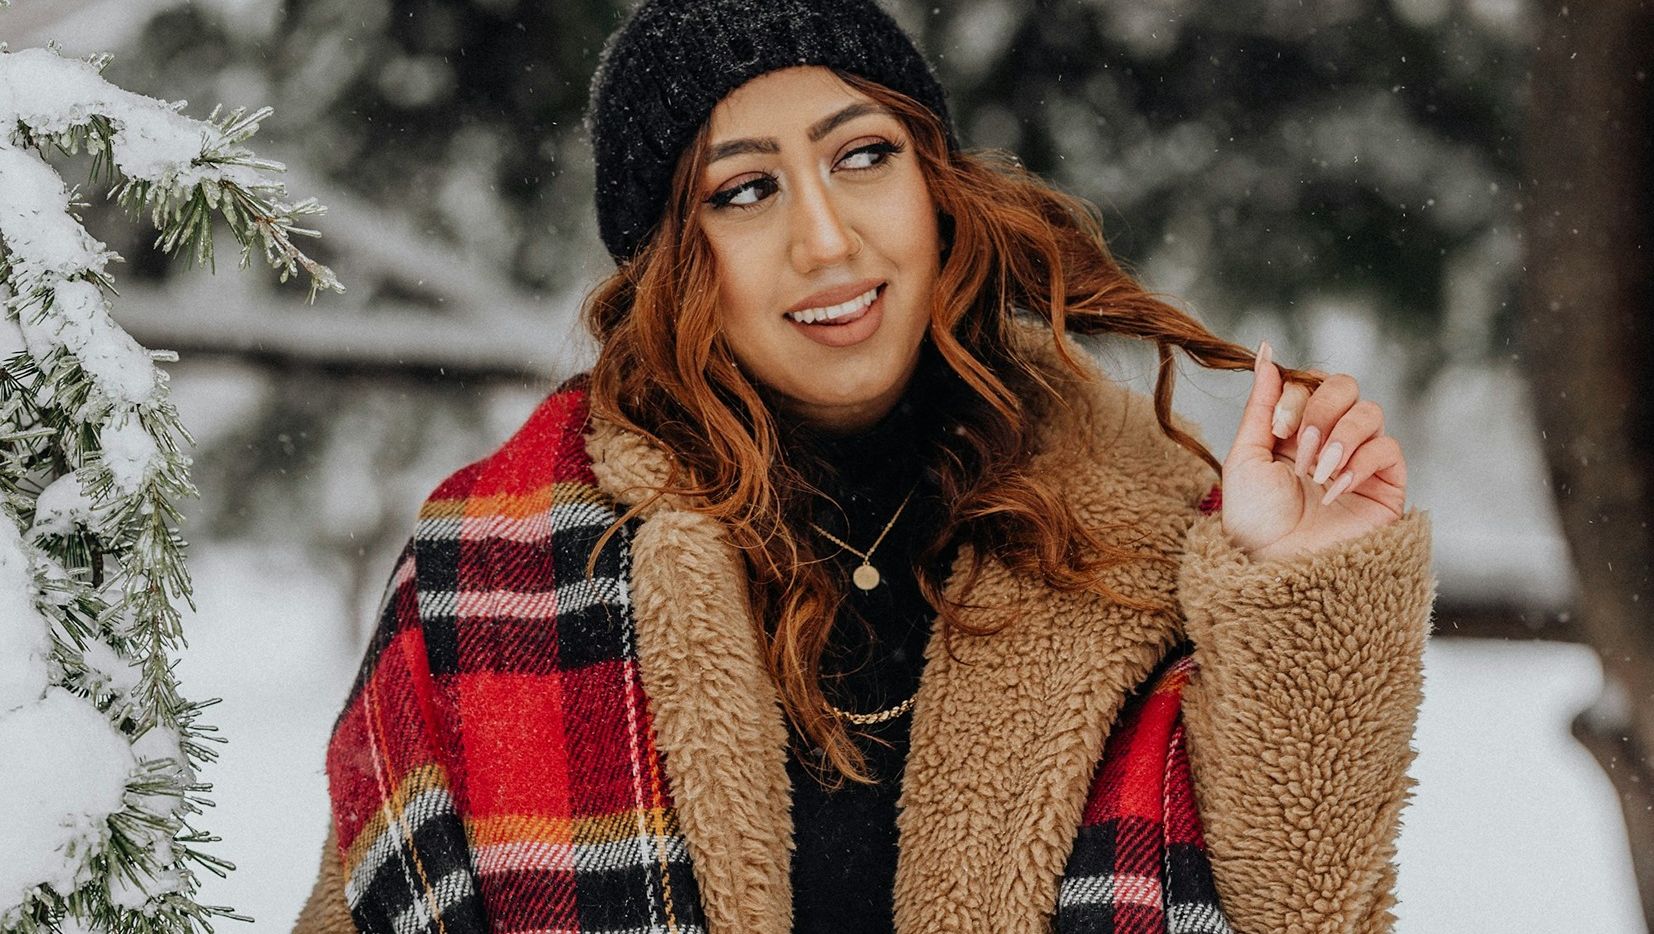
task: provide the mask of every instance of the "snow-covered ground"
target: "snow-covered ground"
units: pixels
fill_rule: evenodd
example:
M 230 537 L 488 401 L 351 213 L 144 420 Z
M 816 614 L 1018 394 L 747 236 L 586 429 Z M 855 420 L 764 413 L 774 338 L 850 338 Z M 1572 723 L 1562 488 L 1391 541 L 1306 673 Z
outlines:
M 1416 797 L 1405 813 L 1399 848 L 1400 932 L 1516 932 L 1628 934 L 1644 932 L 1623 823 L 1611 784 L 1589 753 L 1569 736 L 1568 721 L 1596 696 L 1603 675 L 1593 652 L 1585 647 L 1553 643 L 1438 639 L 1427 651 L 1425 700 L 1415 740 L 1420 755 L 1411 773 L 1420 781 Z
M 265 929 L 286 930 L 313 882 L 327 828 L 328 810 L 323 759 L 328 734 L 350 684 L 362 647 L 343 640 L 357 629 L 347 625 L 345 582 L 297 552 L 284 552 L 233 543 L 203 543 L 192 548 L 199 612 L 178 667 L 181 689 L 191 698 L 220 697 L 223 702 L 209 709 L 208 718 L 230 741 L 218 747 L 222 758 L 202 771 L 202 779 L 213 782 L 215 807 L 199 818 L 201 825 L 225 838 L 215 851 L 238 866 L 225 880 L 207 875 L 199 900 L 205 904 L 232 905 Z M 228 932 L 239 925 L 224 921 Z
M 1601 668 L 1588 648 L 1550 643 L 1459 640 L 1433 643 L 1426 655 L 1427 688 L 1417 736 L 1417 795 L 1405 813 L 1400 848 L 1400 932 L 1597 932 L 1601 934 L 1642 934 L 1625 839 L 1611 787 L 1590 756 L 1569 737 L 1566 723 L 1596 694 Z M 216 850 L 239 865 L 227 880 L 207 879 L 203 902 L 235 905 L 265 930 L 287 930 L 313 881 L 328 818 L 322 761 L 326 736 L 352 675 L 359 649 L 341 642 L 346 601 L 337 575 L 297 554 L 202 541 L 193 548 L 201 616 L 179 670 L 190 695 L 224 697 L 213 718 L 231 740 L 206 777 L 216 783 L 218 807 L 207 815 L 208 826 L 225 838 Z

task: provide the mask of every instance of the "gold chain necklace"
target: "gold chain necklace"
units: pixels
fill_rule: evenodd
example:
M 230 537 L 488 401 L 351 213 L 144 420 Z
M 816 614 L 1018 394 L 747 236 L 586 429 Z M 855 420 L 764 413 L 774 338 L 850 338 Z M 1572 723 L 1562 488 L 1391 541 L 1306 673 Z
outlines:
M 809 524 L 818 532 L 832 542 L 860 557 L 863 561 L 852 574 L 852 581 L 862 591 L 872 591 L 881 581 L 881 575 L 871 563 L 871 556 L 900 516 L 917 488 L 917 482 L 904 499 L 892 517 L 866 552 L 861 551 L 828 532 L 813 522 Z
M 916 482 L 887 524 L 866 552 L 860 551 L 814 523 L 810 523 L 815 530 L 834 543 L 860 557 L 862 562 L 853 573 L 852 579 L 856 586 L 864 591 L 872 591 L 881 581 L 881 576 L 871 563 L 871 556 L 900 516 L 917 488 Z M 826 707 L 837 717 L 857 725 L 877 725 L 899 717 L 908 712 L 916 701 L 916 693 L 894 707 L 870 713 L 859 713 L 846 711 L 829 703 Z
M 871 713 L 856 713 L 843 710 L 828 703 L 829 710 L 837 717 L 858 725 L 876 725 L 901 716 L 907 712 L 913 705 L 916 699 L 916 693 L 898 705 L 884 710 Z

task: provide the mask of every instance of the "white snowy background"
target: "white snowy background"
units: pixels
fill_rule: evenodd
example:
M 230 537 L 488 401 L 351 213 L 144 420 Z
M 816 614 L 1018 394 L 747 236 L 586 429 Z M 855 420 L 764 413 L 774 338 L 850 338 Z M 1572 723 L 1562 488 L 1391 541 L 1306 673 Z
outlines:
M 1569 737 L 1568 723 L 1600 690 L 1601 667 L 1586 647 L 1550 642 L 1437 639 L 1426 654 L 1426 697 L 1417 734 L 1417 796 L 1405 813 L 1400 848 L 1401 932 L 1643 932 L 1624 834 L 1611 786 L 1589 754 Z M 316 549 L 313 538 L 266 528 L 253 535 L 194 535 L 186 528 L 199 605 L 178 670 L 187 696 L 224 698 L 208 717 L 231 740 L 206 773 L 218 805 L 202 822 L 225 839 L 216 850 L 240 866 L 227 880 L 208 879 L 201 901 L 233 905 L 265 930 L 287 930 L 313 881 L 328 815 L 322 761 L 325 740 L 357 664 L 372 602 L 337 549 Z M 1388 428 L 1408 451 L 1412 503 L 1432 511 L 1443 601 L 1550 607 L 1566 604 L 1572 586 L 1523 382 L 1513 366 L 1454 362 L 1416 398 L 1395 382 L 1406 352 L 1384 338 L 1369 309 L 1330 298 L 1314 311 L 1314 327 L 1295 344 L 1268 317 L 1248 317 L 1230 337 L 1251 345 L 1269 335 L 1281 358 L 1354 374 L 1388 413 Z M 467 435 L 399 467 L 392 477 L 336 448 L 301 479 L 321 491 L 344 541 L 371 516 L 410 532 L 419 497 L 446 473 L 503 439 L 539 397 L 537 387 L 480 390 Z M 257 345 L 265 334 L 332 345 L 383 340 L 374 327 L 329 318 L 326 298 L 313 310 L 253 297 L 246 274 L 221 269 L 216 278 L 194 273 L 161 296 L 134 287 L 114 313 L 137 332 L 160 315 L 178 315 Z M 459 331 L 404 328 L 385 340 L 406 342 L 386 355 L 510 356 L 551 374 L 580 366 L 584 349 L 571 323 L 572 299 L 518 303 L 515 314 Z M 291 383 L 273 383 L 257 367 L 221 357 L 190 359 L 171 369 L 175 401 L 203 449 L 225 441 Z M 58 37 L 72 54 L 121 49 L 137 22 L 178 0 L 22 0 L 0 19 L 0 36 L 20 48 Z M 449 262 L 370 211 L 307 187 L 297 166 L 294 192 L 320 195 L 335 211 L 317 226 L 376 264 Z M 1179 383 L 1178 407 L 1204 424 L 1206 437 L 1221 457 L 1246 391 L 1245 375 L 1200 373 L 1190 366 Z M 1141 388 L 1150 385 L 1150 360 L 1139 352 L 1104 352 L 1104 367 Z M 1177 292 L 1194 274 L 1171 263 L 1144 270 L 1150 283 Z M 229 15 L 258 17 L 259 0 L 210 0 Z M 204 501 L 234 502 L 242 490 L 203 488 Z M 1476 270 L 1464 270 L 1455 288 L 1475 290 Z M 353 267 L 341 261 L 335 267 L 349 284 Z

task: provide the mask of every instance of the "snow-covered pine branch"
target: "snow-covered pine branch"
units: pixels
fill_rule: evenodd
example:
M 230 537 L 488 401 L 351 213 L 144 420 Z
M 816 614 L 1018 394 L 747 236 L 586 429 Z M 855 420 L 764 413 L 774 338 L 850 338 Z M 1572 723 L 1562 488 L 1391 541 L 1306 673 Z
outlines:
M 216 839 L 192 825 L 210 787 L 196 780 L 196 767 L 214 758 L 199 704 L 180 697 L 169 660 L 182 642 L 179 601 L 192 601 L 176 508 L 194 493 L 183 448 L 190 440 L 167 394 L 167 375 L 155 365 L 173 354 L 143 349 L 110 315 L 108 262 L 118 259 L 80 225 L 73 194 L 44 155 L 87 150 L 125 208 L 152 218 L 161 248 L 211 262 L 211 223 L 220 216 L 241 244 L 244 267 L 256 251 L 285 279 L 301 270 L 309 277 L 311 299 L 318 289 L 342 290 L 334 275 L 293 246 L 298 219 L 322 212 L 313 201 L 285 204 L 279 164 L 260 160 L 242 146 L 269 110 L 193 120 L 173 105 L 116 88 L 99 75 L 107 57 L 79 62 L 46 48 L 0 53 L 0 395 L 0 841 L 0 932 L 94 931 L 130 934 L 191 934 L 231 909 L 197 904 L 198 867 L 222 874 L 231 865 L 199 848 Z

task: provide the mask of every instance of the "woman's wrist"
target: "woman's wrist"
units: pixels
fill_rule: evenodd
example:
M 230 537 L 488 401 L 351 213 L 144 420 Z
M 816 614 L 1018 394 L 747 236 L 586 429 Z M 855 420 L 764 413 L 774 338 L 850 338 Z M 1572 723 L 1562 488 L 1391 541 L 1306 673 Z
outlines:
M 1253 562 L 1288 562 L 1310 559 L 1332 552 L 1352 541 L 1371 536 L 1401 520 L 1400 515 L 1380 519 L 1375 525 L 1353 526 L 1347 529 L 1329 528 L 1306 534 L 1290 533 L 1270 543 L 1258 545 L 1248 545 L 1224 526 L 1226 534 L 1240 552 Z

